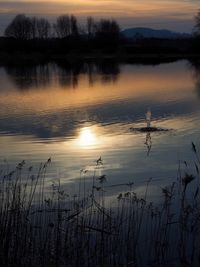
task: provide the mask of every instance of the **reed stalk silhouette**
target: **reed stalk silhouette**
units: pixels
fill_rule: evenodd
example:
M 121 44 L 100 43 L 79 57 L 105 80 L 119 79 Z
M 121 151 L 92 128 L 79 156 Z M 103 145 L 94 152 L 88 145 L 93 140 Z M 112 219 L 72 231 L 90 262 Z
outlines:
M 25 161 L 20 162 L 13 171 L 3 170 L 0 173 L 0 258 L 1 266 L 79 266 L 83 267 L 90 266 L 142 266 L 198 266 L 200 257 L 200 245 L 198 241 L 200 236 L 200 225 L 199 163 L 198 149 L 192 142 L 192 147 L 194 154 L 194 173 L 190 174 L 182 168 L 180 163 L 177 177 L 173 183 L 161 189 L 162 199 L 161 203 L 154 204 L 148 200 L 148 189 L 151 183 L 151 179 L 147 180 L 144 195 L 137 195 L 133 182 L 117 185 L 107 185 L 107 178 L 105 174 L 98 175 L 103 165 L 103 161 L 101 157 L 97 160 L 93 173 L 84 169 L 80 171 L 80 177 L 78 194 L 71 196 L 66 194 L 59 179 L 52 183 L 51 192 L 46 193 L 46 178 L 48 174 L 48 167 L 51 163 L 51 159 L 40 165 L 37 171 L 32 167 L 27 168 Z M 107 191 L 114 186 L 125 186 L 126 190 L 121 193 L 112 201 L 107 202 Z M 91 189 L 86 191 L 86 181 L 91 181 Z M 183 163 L 187 168 L 187 162 Z M 23 177 L 26 172 L 26 179 Z

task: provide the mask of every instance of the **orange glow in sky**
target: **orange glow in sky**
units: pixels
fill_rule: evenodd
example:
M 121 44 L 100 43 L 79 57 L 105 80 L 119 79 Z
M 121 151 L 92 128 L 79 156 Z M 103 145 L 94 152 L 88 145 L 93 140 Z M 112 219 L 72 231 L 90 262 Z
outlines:
M 190 12 L 198 11 L 199 5 L 198 1 L 169 0 L 123 0 L 125 1 L 117 0 L 56 0 L 33 0 L 9 0 L 5 1 L 0 1 L 0 10 L 2 13 L 1 2 L 3 6 L 7 6 L 7 11 L 14 11 L 18 9 L 18 6 L 25 5 L 23 10 L 32 11 L 28 10 L 28 6 L 34 7 L 35 11 L 40 12 L 51 13 L 64 12 L 63 7 L 65 7 L 67 11 L 79 14 L 86 13 L 100 13 L 102 14 L 107 13 L 115 15 L 127 15 L 138 16 L 140 12 L 148 16 L 155 14 L 160 15 L 160 13 L 170 13 L 170 12 L 178 14 L 184 13 L 185 16 L 189 16 Z M 4 4 L 7 3 L 7 5 Z

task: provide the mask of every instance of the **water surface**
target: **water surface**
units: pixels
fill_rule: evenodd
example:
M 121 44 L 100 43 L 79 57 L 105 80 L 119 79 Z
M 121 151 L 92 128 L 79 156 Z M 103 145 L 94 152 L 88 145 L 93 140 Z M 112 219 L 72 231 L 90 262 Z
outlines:
M 200 95 L 200 76 L 197 66 L 184 60 L 175 62 L 156 65 L 118 64 L 116 62 L 88 63 L 73 65 L 66 63 L 23 66 L 1 66 L 0 71 L 0 158 L 2 168 L 11 168 L 24 159 L 28 165 L 33 165 L 35 169 L 40 163 L 51 157 L 52 163 L 48 171 L 48 185 L 55 179 L 59 179 L 69 193 L 76 192 L 80 176 L 80 169 L 88 169 L 86 176 L 87 185 L 91 185 L 91 174 L 100 155 L 103 160 L 103 166 L 96 175 L 106 174 L 107 179 L 106 186 L 134 182 L 135 189 L 139 192 L 143 191 L 147 181 L 151 176 L 152 182 L 148 193 L 153 197 L 159 195 L 160 188 L 176 179 L 179 161 L 188 161 L 188 168 L 193 171 L 193 162 L 194 156 L 191 149 L 191 141 L 199 145 Z M 131 127 L 145 127 L 145 113 L 149 108 L 152 113 L 152 125 L 170 130 L 166 132 L 144 133 L 130 131 Z M 110 196 L 126 190 L 122 185 L 109 191 Z

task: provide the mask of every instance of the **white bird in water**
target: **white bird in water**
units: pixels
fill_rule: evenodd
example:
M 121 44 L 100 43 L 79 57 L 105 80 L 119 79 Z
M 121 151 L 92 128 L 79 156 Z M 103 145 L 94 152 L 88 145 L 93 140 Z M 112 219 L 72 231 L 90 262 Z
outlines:
M 151 122 L 152 114 L 150 109 L 149 108 L 146 114 L 146 118 L 147 128 L 150 128 L 151 126 Z

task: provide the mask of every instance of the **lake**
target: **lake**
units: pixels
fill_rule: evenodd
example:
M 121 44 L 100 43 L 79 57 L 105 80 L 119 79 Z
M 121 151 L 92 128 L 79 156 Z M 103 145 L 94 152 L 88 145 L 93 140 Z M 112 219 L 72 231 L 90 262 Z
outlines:
M 47 188 L 55 179 L 59 179 L 62 185 L 69 194 L 73 194 L 77 191 L 80 178 L 80 170 L 87 170 L 85 177 L 88 189 L 91 185 L 93 172 L 97 161 L 100 156 L 103 161 L 103 167 L 97 170 L 97 176 L 105 173 L 107 181 L 108 196 L 115 196 L 126 189 L 126 184 L 133 182 L 135 190 L 139 193 L 143 193 L 148 179 L 153 178 L 149 188 L 149 197 L 159 201 L 159 195 L 162 187 L 176 180 L 179 163 L 183 170 L 194 172 L 194 155 L 191 148 L 191 142 L 199 146 L 200 126 L 200 73 L 198 64 L 184 60 L 168 63 L 150 64 L 117 63 L 110 60 L 97 63 L 92 62 L 76 64 L 61 62 L 36 65 L 9 65 L 0 67 L 0 161 L 1 169 L 11 170 L 22 160 L 26 160 L 26 166 L 33 166 L 36 171 L 40 163 L 51 157 L 52 162 L 47 172 Z M 138 128 L 146 125 L 145 114 L 150 109 L 152 113 L 152 126 L 163 128 L 169 131 L 147 133 L 138 131 L 131 131 L 130 127 Z M 187 165 L 183 161 L 187 161 Z

